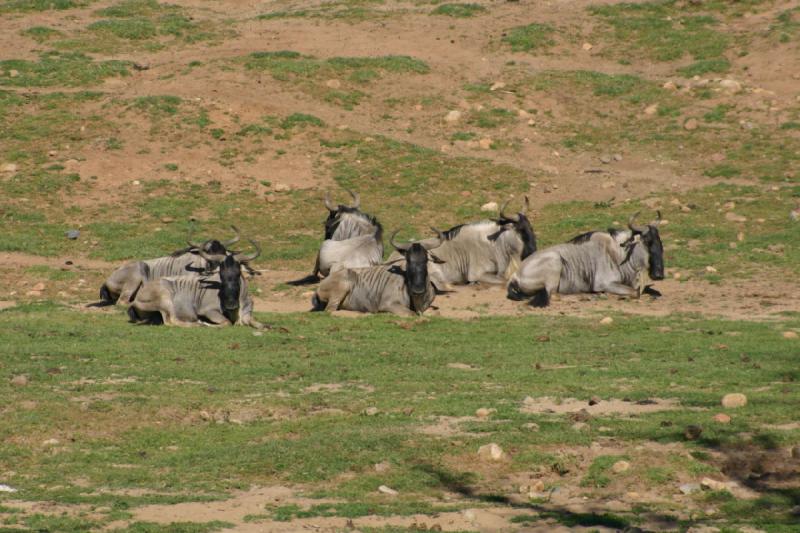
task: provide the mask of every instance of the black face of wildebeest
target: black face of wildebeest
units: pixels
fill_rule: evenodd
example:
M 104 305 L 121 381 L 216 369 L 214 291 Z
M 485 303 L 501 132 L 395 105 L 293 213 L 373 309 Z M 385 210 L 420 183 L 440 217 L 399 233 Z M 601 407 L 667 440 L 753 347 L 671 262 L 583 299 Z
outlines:
M 537 248 L 535 233 L 529 220 L 523 213 L 518 213 L 516 219 L 501 217 L 497 222 L 502 225 L 509 224 L 513 224 L 514 229 L 520 238 L 523 244 L 523 248 L 521 254 L 521 260 L 525 260 L 529 256 L 535 252 Z
M 220 284 L 219 296 L 223 310 L 228 311 L 236 311 L 239 307 L 239 299 L 241 288 L 241 264 L 232 256 L 228 255 L 220 264 L 219 270 Z
M 425 294 L 428 287 L 428 269 L 427 271 L 428 256 L 427 252 L 421 244 L 417 243 L 413 243 L 404 253 L 406 261 L 406 269 L 405 274 L 406 284 L 410 293 L 412 296 Z
M 643 243 L 647 248 L 649 255 L 649 275 L 652 280 L 660 280 L 664 279 L 663 245 L 656 225 L 649 225 L 648 230 L 642 234 L 641 238 Z

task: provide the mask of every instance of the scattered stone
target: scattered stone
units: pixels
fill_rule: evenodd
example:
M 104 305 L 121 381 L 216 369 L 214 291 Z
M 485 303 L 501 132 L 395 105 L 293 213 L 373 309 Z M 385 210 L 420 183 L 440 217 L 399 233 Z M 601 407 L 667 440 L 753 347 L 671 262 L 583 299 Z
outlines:
M 67 239 L 72 240 L 76 240 L 80 235 L 80 231 L 75 229 L 71 229 L 66 232 L 66 235 Z
M 18 375 L 11 378 L 10 383 L 13 386 L 22 387 L 27 385 L 29 381 L 27 377 L 24 375 Z
M 174 222 L 175 220 L 173 217 L 165 216 L 160 219 L 162 223 L 167 224 Z
M 334 89 L 338 89 L 342 86 L 340 80 L 336 79 L 330 79 L 325 82 L 325 85 L 329 88 Z
M 469 509 L 468 509 L 463 512 L 463 514 L 464 518 L 469 521 L 471 522 L 475 521 L 477 517 L 476 516 L 475 512 Z
M 8 76 L 12 78 L 18 77 L 19 75 L 19 71 L 15 69 L 12 69 L 8 71 Z
M 386 494 L 391 496 L 395 496 L 399 494 L 399 492 L 385 485 L 382 485 L 378 487 L 378 491 L 381 493 Z
M 42 282 L 38 282 L 40 283 L 36 283 L 32 288 L 33 291 L 43 291 L 46 287 L 46 285 Z
M 719 413 L 714 416 L 713 419 L 715 422 L 723 424 L 729 424 L 731 421 L 731 417 L 728 415 L 723 413 Z
M 725 214 L 725 219 L 728 221 L 738 223 L 742 223 L 747 221 L 747 218 L 741 215 L 739 215 L 731 211 L 730 211 Z
M 728 79 L 724 79 L 719 82 L 720 87 L 731 93 L 739 92 L 742 88 L 741 84 L 734 80 Z
M 701 480 L 700 484 L 703 489 L 710 490 L 718 491 L 723 490 L 728 490 L 728 486 L 726 483 L 719 481 L 706 477 Z
M 499 461 L 504 458 L 505 454 L 501 447 L 495 443 L 491 443 L 480 447 L 478 451 L 478 456 L 485 460 Z
M 715 267 L 711 266 L 706 266 L 705 269 L 706 272 L 711 273 L 717 273 L 718 271 Z
M 582 48 L 585 51 L 590 51 L 593 47 L 594 46 L 590 43 L 587 42 L 583 43 Z
M 52 446 L 57 445 L 61 442 L 59 440 L 54 438 L 50 438 L 42 442 L 42 445 L 47 446 Z
M 376 472 L 383 473 L 389 471 L 391 468 L 391 463 L 387 461 L 382 461 L 382 462 L 374 464 L 374 469 Z
M 136 62 L 132 65 L 135 70 L 142 71 L 149 70 L 150 68 L 150 63 Z
M 490 138 L 483 138 L 478 141 L 479 147 L 482 149 L 486 150 L 490 149 L 493 143 L 492 139 Z
M 50 157 L 54 157 L 59 153 L 55 150 L 50 150 L 48 153 L 48 154 Z
M 687 440 L 697 440 L 701 435 L 703 431 L 702 427 L 695 425 L 690 425 L 685 428 L 684 435 Z
M 786 331 L 781 335 L 786 339 L 797 339 L 799 335 L 796 332 L 792 331 Z
M 523 429 L 524 428 L 531 431 L 539 431 L 540 427 L 537 423 L 531 422 L 523 425 Z
M 663 89 L 670 90 L 677 90 L 677 86 L 674 82 L 670 81 L 666 81 L 662 86 Z
M 497 203 L 492 201 L 482 205 L 480 209 L 482 210 L 480 211 L 491 212 L 495 212 L 497 211 L 499 207 Z
M 519 109 L 517 112 L 518 117 L 521 118 L 528 118 L 530 117 L 530 113 L 523 109 Z
M 366 408 L 363 412 L 364 415 L 369 416 L 373 416 L 377 415 L 380 411 L 378 408 L 373 406 L 373 407 Z
M 697 492 L 701 490 L 700 484 L 696 483 L 686 483 L 679 486 L 680 492 L 686 495 L 689 495 Z
M 698 126 L 698 122 L 695 118 L 691 118 L 685 121 L 683 126 L 685 130 L 690 131 L 696 130 Z
M 536 123 L 534 119 L 529 119 L 527 123 L 529 127 L 530 126 L 535 126 Z
M 599 404 L 601 401 L 601 399 L 597 396 L 592 396 L 589 401 L 588 404 L 591 406 Z
M 645 116 L 646 115 L 651 116 L 656 114 L 658 110 L 658 104 L 656 103 L 657 104 L 652 104 L 646 107 L 644 111 Z
M 11 163 L 7 163 L 0 167 L 0 171 L 4 173 L 13 173 L 17 171 L 19 167 L 15 164 Z
M 609 325 L 613 323 L 613 318 L 611 317 L 606 316 L 600 320 L 600 324 L 605 325 Z
M 490 91 L 495 91 L 503 88 L 507 85 L 505 83 L 501 81 L 496 81 L 498 82 L 493 83 L 491 87 L 490 86 Z
M 623 156 L 621 154 L 617 153 L 616 153 L 612 155 L 613 160 L 619 162 L 623 160 Z
M 737 408 L 744 407 L 747 403 L 747 399 L 745 395 L 741 393 L 730 393 L 725 395 L 724 395 L 721 401 L 722 406 L 726 408 Z
M 291 188 L 289 185 L 282 183 L 278 183 L 273 186 L 274 191 L 279 192 L 286 192 L 291 190 Z
M 484 408 L 480 408 L 476 410 L 475 415 L 479 418 L 485 418 L 489 417 L 492 413 L 497 411 L 494 409 Z
M 630 469 L 630 462 L 623 460 L 615 462 L 612 466 L 612 471 L 615 473 L 621 473 L 625 472 Z
M 461 119 L 462 115 L 461 111 L 455 110 L 450 110 L 445 117 L 445 121 L 450 123 L 454 123 L 459 121 Z
M 608 164 L 611 163 L 612 159 L 610 155 L 605 154 L 599 157 L 600 161 L 604 164 Z

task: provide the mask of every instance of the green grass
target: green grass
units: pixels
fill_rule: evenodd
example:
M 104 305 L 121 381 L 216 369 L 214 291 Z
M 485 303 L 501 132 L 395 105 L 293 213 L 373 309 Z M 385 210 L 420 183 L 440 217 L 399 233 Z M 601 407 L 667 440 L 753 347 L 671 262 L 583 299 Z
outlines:
M 34 26 L 20 32 L 22 35 L 30 37 L 40 43 L 46 42 L 52 39 L 63 36 L 63 32 L 44 26 Z
M 517 52 L 526 52 L 539 51 L 553 46 L 556 43 L 552 37 L 555 32 L 554 28 L 548 24 L 532 23 L 527 25 L 515 27 L 506 31 L 507 35 L 501 39 L 510 46 L 512 51 Z
M 710 59 L 705 59 L 694 62 L 687 66 L 677 69 L 679 73 L 686 77 L 700 76 L 711 73 L 725 73 L 729 71 L 731 67 L 730 62 L 725 58 L 714 58 Z
M 486 12 L 488 10 L 485 7 L 479 4 L 470 3 L 458 4 L 447 3 L 445 4 L 440 4 L 430 13 L 433 15 L 442 15 L 457 18 L 469 18 Z
M 396 15 L 402 14 L 405 9 L 379 9 L 379 6 L 385 7 L 385 0 L 329 0 L 317 6 L 300 9 L 281 9 L 262 14 L 256 17 L 257 20 L 273 20 L 289 18 L 311 18 L 342 21 L 350 23 L 356 23 L 368 20 L 381 19 Z
M 0 13 L 7 12 L 30 12 L 56 10 L 67 10 L 87 6 L 94 0 L 3 0 L 0 4 Z
M 12 59 L 0 61 L 0 86 L 33 87 L 49 87 L 53 86 L 70 87 L 75 87 L 97 85 L 107 78 L 128 76 L 130 63 L 126 61 L 115 60 L 101 61 L 94 61 L 88 56 L 78 53 L 67 53 L 49 52 L 41 55 L 39 61 L 19 60 Z M 11 70 L 16 70 L 19 74 L 15 77 L 11 76 Z

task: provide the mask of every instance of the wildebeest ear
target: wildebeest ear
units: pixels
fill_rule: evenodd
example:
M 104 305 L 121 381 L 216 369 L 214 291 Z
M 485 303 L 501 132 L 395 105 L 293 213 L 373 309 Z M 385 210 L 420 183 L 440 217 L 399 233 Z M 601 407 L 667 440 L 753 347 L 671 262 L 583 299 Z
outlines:
M 429 252 L 429 259 L 435 263 L 438 264 L 443 264 L 447 262 L 443 260 L 438 257 L 434 254 Z

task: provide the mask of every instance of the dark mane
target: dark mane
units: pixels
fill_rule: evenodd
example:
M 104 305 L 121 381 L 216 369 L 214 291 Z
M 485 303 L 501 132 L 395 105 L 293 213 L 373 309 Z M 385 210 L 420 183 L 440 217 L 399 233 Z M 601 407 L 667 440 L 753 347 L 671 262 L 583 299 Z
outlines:
M 365 213 L 356 208 L 348 207 L 340 204 L 336 212 L 331 212 L 325 222 L 325 239 L 330 239 L 333 235 L 341 222 L 341 214 L 351 214 L 367 221 L 374 226 L 380 227 L 381 226 L 376 217 Z
M 454 238 L 460 233 L 461 229 L 468 224 L 460 224 L 449 229 L 442 232 L 443 236 L 448 240 L 452 240 Z
M 568 242 L 574 244 L 581 244 L 589 241 L 594 234 L 602 232 L 596 231 L 590 231 L 585 233 L 577 235 L 577 236 L 569 240 Z M 614 228 L 610 228 L 606 231 L 610 236 L 615 237 L 620 231 Z

